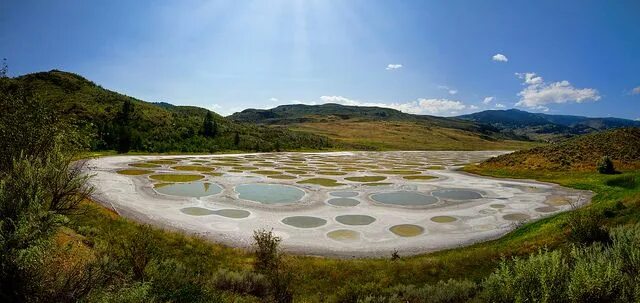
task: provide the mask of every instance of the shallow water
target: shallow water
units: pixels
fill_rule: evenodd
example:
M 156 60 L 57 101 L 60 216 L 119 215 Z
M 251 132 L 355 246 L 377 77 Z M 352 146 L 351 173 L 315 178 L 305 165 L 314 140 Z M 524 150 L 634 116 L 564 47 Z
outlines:
M 313 228 L 323 226 L 328 222 L 326 220 L 321 218 L 308 216 L 293 216 L 282 219 L 282 223 L 292 226 L 300 228 Z
M 377 220 L 373 217 L 365 215 L 342 215 L 336 217 L 335 220 L 340 223 L 347 225 L 368 225 L 376 221 Z
M 176 196 L 191 197 L 197 197 L 197 198 L 205 196 L 217 194 L 221 192 L 222 188 L 218 185 L 206 182 L 193 182 L 189 183 L 175 183 L 154 188 L 158 192 L 164 194 Z
M 432 192 L 432 195 L 443 199 L 456 200 L 468 200 L 479 199 L 483 197 L 479 192 L 470 190 L 458 189 L 442 189 L 440 190 L 436 190 Z
M 214 211 L 214 214 L 225 217 L 237 219 L 244 218 L 248 217 L 250 214 L 250 212 L 245 210 L 235 209 L 222 209 Z
M 389 230 L 393 233 L 401 237 L 412 237 L 417 236 L 423 233 L 424 233 L 424 228 L 420 226 L 411 224 L 399 224 L 401 225 L 396 225 L 391 227 Z
M 421 206 L 428 205 L 438 202 L 437 198 L 416 192 L 408 191 L 395 191 L 397 192 L 381 193 L 371 195 L 371 199 L 384 204 L 396 205 L 409 206 Z
M 328 201 L 329 204 L 336 206 L 350 207 L 358 205 L 360 203 L 358 200 L 350 198 L 333 198 Z
M 244 184 L 236 186 L 235 191 L 239 194 L 239 198 L 242 199 L 258 202 L 265 204 L 288 204 L 297 202 L 306 194 L 301 190 L 292 186 L 273 184 L 261 184 L 255 183 L 253 184 Z

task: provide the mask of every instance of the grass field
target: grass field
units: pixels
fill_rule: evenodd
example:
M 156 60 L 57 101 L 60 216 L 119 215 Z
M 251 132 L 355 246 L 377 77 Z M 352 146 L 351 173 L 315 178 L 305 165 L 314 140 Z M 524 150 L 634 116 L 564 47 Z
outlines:
M 532 142 L 503 140 L 494 140 L 482 137 L 475 133 L 465 131 L 434 126 L 430 127 L 416 122 L 376 121 L 332 121 L 327 123 L 319 122 L 296 124 L 291 129 L 309 132 L 326 136 L 335 141 L 338 148 L 353 149 L 384 150 L 518 150 L 533 147 L 540 144 Z

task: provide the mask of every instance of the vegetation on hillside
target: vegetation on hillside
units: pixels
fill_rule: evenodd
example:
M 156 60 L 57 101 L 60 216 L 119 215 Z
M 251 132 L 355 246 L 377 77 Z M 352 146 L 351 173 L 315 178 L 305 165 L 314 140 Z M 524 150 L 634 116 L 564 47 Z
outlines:
M 283 127 L 270 127 L 236 123 L 202 108 L 187 106 L 174 106 L 166 103 L 158 104 L 146 102 L 107 90 L 75 74 L 55 70 L 53 71 L 30 74 L 14 78 L 0 78 L 0 98 L 36 99 L 55 111 L 55 119 L 63 119 L 76 127 L 87 141 L 91 150 L 119 150 L 123 152 L 130 150 L 152 152 L 213 152 L 226 150 L 265 151 L 311 149 L 321 149 L 331 147 L 327 138 L 307 133 L 291 131 Z M 13 106 L 8 103 L 3 102 L 3 106 Z
M 616 168 L 625 169 L 640 168 L 640 128 L 622 128 L 613 130 L 595 133 L 577 137 L 555 144 L 547 145 L 527 150 L 523 150 L 491 159 L 483 163 L 481 167 L 494 169 L 507 168 L 514 170 L 523 170 L 527 169 L 536 170 L 595 170 L 597 164 L 605 155 L 612 160 Z
M 516 109 L 510 109 L 506 110 L 488 110 L 457 117 L 461 119 L 490 125 L 499 129 L 504 132 L 513 133 L 535 140 L 554 141 L 558 141 L 572 136 L 590 133 L 602 130 L 624 127 L 640 127 L 640 121 L 608 117 L 606 118 L 593 118 L 580 116 L 562 115 L 552 115 L 540 113 L 532 113 Z

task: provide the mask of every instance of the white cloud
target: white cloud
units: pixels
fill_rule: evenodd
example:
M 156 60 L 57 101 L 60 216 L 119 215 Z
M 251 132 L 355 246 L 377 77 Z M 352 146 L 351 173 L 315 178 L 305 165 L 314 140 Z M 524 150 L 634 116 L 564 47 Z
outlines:
M 631 90 L 631 94 L 633 95 L 637 95 L 640 94 L 640 86 L 636 87 Z
M 504 55 L 499 53 L 492 57 L 492 60 L 498 62 L 508 62 L 508 58 Z
M 482 102 L 483 104 L 487 105 L 492 102 L 495 98 L 492 96 L 488 96 L 490 97 L 485 97 Z
M 278 98 L 272 97 L 268 99 L 270 100 L 269 101 L 273 102 L 277 102 L 280 100 Z
M 475 110 L 479 109 L 479 107 L 475 105 L 470 105 L 468 108 L 471 110 Z
M 458 93 L 458 90 L 444 85 L 438 85 L 439 90 L 440 89 L 447 90 L 447 91 L 449 94 L 454 95 Z
M 390 104 L 378 102 L 366 102 L 355 100 L 340 96 L 321 96 L 320 99 L 321 103 L 334 103 L 352 106 L 374 106 L 395 109 L 406 113 L 417 114 L 455 114 L 470 107 L 459 101 L 444 99 L 434 99 L 420 98 L 414 101 L 402 103 L 390 103 Z
M 493 106 L 496 108 L 503 108 L 507 107 L 505 105 L 500 103 L 497 103 Z
M 395 70 L 403 67 L 403 65 L 401 64 L 388 64 L 386 68 L 386 70 Z
M 543 78 L 533 73 L 515 73 L 519 78 L 524 80 L 525 88 L 517 94 L 521 99 L 515 106 L 520 106 L 545 110 L 549 110 L 544 105 L 551 104 L 556 104 L 572 102 L 581 103 L 588 101 L 598 101 L 601 97 L 596 89 L 590 88 L 583 88 L 581 89 L 573 87 L 567 80 L 551 83 L 545 83 Z

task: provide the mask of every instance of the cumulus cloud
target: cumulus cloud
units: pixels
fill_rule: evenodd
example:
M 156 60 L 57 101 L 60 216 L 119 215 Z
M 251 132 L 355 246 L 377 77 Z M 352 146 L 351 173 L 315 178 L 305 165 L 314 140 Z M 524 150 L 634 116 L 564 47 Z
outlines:
M 278 98 L 272 97 L 268 99 L 270 100 L 269 101 L 273 102 L 277 102 L 280 100 Z
M 500 103 L 497 103 L 493 106 L 496 108 L 503 108 L 507 107 L 505 105 Z
M 490 97 L 485 97 L 482 102 L 483 104 L 487 105 L 491 103 L 495 98 L 492 96 L 488 96 Z
M 508 58 L 504 55 L 499 53 L 497 54 L 495 54 L 492 58 L 493 61 L 500 62 L 508 62 Z
M 420 98 L 414 101 L 402 103 L 392 103 L 370 102 L 355 100 L 340 96 L 321 96 L 320 99 L 321 103 L 334 103 L 352 106 L 375 106 L 395 109 L 406 113 L 417 114 L 430 114 L 434 115 L 439 114 L 456 114 L 460 111 L 467 109 L 469 107 L 460 101 L 445 99 L 436 99 Z
M 516 73 L 516 76 L 524 81 L 523 85 L 527 86 L 522 91 L 518 93 L 520 100 L 516 105 L 530 108 L 545 109 L 547 104 L 556 104 L 572 102 L 581 103 L 588 101 L 598 101 L 601 97 L 596 89 L 590 88 L 576 88 L 571 85 L 569 81 L 565 80 L 557 82 L 549 83 L 544 82 L 543 78 L 533 73 Z
M 394 70 L 402 68 L 404 66 L 401 64 L 388 64 L 386 68 L 386 70 Z
M 631 90 L 631 94 L 633 95 L 637 95 L 640 94 L 640 86 L 636 87 Z

